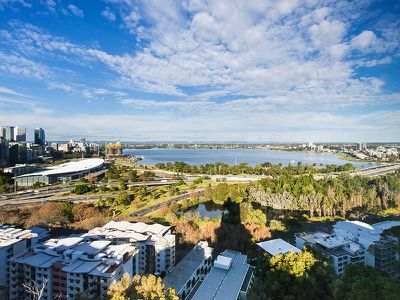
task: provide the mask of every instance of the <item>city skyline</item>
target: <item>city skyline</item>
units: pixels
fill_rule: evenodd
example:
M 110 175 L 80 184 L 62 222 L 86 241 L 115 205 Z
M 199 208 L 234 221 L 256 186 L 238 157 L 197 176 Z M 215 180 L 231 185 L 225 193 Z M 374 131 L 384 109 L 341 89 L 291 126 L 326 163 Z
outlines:
M 400 4 L 393 1 L 277 1 L 235 1 L 228 5 L 222 1 L 184 1 L 170 2 L 144 1 L 100 1 L 96 2 L 64 1 L 0 1 L 0 125 L 25 127 L 30 138 L 34 128 L 45 128 L 47 140 L 62 141 L 80 137 L 91 137 L 95 140 L 150 141 L 217 141 L 280 142 L 291 141 L 340 142 L 370 141 L 377 142 L 400 142 L 400 55 Z

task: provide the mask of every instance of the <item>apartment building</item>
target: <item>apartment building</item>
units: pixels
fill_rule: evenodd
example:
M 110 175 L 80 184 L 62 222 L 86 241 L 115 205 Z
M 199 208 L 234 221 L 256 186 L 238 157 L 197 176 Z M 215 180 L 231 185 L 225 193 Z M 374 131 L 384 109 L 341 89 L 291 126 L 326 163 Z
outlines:
M 166 287 L 175 289 L 177 295 L 184 300 L 200 280 L 204 280 L 205 277 L 212 268 L 213 258 L 213 248 L 209 247 L 207 241 L 200 241 L 191 251 L 190 250 L 165 277 L 163 281 Z
M 152 273 L 158 275 L 166 273 L 171 270 L 175 263 L 175 235 L 171 233 L 171 227 L 158 224 L 148 224 L 140 222 L 132 223 L 125 221 L 116 222 L 111 221 L 105 225 L 91 230 L 84 236 L 87 241 L 91 241 L 99 239 L 103 239 L 110 240 L 117 244 L 122 243 L 130 243 L 136 246 L 139 251 L 138 255 L 139 265 L 139 274 L 148 274 Z
M 105 299 L 109 285 L 117 281 L 126 273 L 132 276 L 138 273 L 137 249 L 130 243 L 113 244 L 110 240 L 99 240 L 88 242 L 81 236 L 70 236 L 61 238 L 48 240 L 34 246 L 32 250 L 13 257 L 9 259 L 9 283 L 10 289 L 9 294 L 10 300 L 32 299 L 22 285 L 34 285 L 43 288 L 43 300 L 58 299 L 76 299 L 78 295 L 93 299 Z
M 323 232 L 300 233 L 295 234 L 296 242 L 296 247 L 301 249 L 305 246 L 312 247 L 321 252 L 332 259 L 333 266 L 337 275 L 342 274 L 346 265 L 354 263 L 362 263 L 390 273 L 393 271 L 395 261 L 399 259 L 398 251 L 395 245 L 400 242 L 389 235 L 385 234 L 384 230 L 400 225 L 400 221 L 393 221 L 378 223 L 371 225 L 358 221 L 339 221 L 334 226 L 331 234 Z
M 203 281 L 200 281 L 186 299 L 199 300 L 245 300 L 253 278 L 253 269 L 247 262 L 247 256 L 235 251 L 230 250 L 226 250 L 217 257 L 211 270 Z
M 354 263 L 365 263 L 365 248 L 359 244 L 343 237 L 318 231 L 319 232 L 303 233 L 295 234 L 296 240 L 296 247 L 302 249 L 305 247 L 311 247 L 322 253 L 331 259 L 334 270 L 337 275 L 341 275 L 343 273 L 345 266 Z
M 15 255 L 18 255 L 24 252 L 38 242 L 39 239 L 47 234 L 46 230 L 36 227 L 25 230 L 13 227 L 14 226 L 0 225 L 0 299 L 5 299 L 8 293 L 9 277 L 9 267 L 7 263 L 8 259 Z
M 377 223 L 370 225 L 366 223 L 358 221 L 339 221 L 333 227 L 333 232 L 336 234 L 344 237 L 360 244 L 366 249 L 365 262 L 368 265 L 387 272 L 392 273 L 395 262 L 398 258 L 398 247 L 395 246 L 400 243 L 394 239 L 389 235 L 385 234 L 384 231 L 393 227 L 400 226 L 400 221 L 389 221 Z

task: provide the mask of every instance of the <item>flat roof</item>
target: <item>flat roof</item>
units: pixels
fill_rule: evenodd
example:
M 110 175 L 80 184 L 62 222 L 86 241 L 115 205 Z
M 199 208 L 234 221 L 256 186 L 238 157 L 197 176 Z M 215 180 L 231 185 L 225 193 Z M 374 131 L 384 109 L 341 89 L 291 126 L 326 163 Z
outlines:
M 187 253 L 183 259 L 167 274 L 163 280 L 163 282 L 167 288 L 174 288 L 178 294 L 185 286 L 188 281 L 192 275 L 203 262 L 206 259 L 212 256 L 213 248 L 209 247 L 207 242 L 199 242 L 196 246 Z
M 229 269 L 225 269 L 214 266 L 199 287 L 193 296 L 191 300 L 237 300 L 239 294 L 246 277 L 249 270 L 249 266 L 246 261 L 247 260 L 247 256 L 235 251 L 227 250 L 220 255 L 233 259 Z
M 90 170 L 91 169 L 99 167 L 104 164 L 104 160 L 100 158 L 90 158 L 88 159 L 83 159 L 75 161 L 64 163 L 54 167 L 46 168 L 46 169 L 18 176 L 15 178 L 20 178 L 32 176 L 43 176 L 60 175 L 65 174 L 76 173 Z
M 400 221 L 386 221 L 382 222 L 376 223 L 371 226 L 375 229 L 377 229 L 386 230 L 391 228 L 394 227 L 400 226 Z
M 274 256 L 277 254 L 284 254 L 288 252 L 298 253 L 302 251 L 301 250 L 287 242 L 279 238 L 275 239 L 261 242 L 257 243 L 258 246 L 267 252 L 271 255 Z

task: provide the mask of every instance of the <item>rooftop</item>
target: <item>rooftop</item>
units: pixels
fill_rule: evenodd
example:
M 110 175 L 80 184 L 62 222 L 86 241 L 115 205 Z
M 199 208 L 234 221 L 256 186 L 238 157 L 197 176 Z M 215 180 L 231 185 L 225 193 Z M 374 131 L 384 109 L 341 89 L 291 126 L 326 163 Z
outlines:
M 110 277 L 112 272 L 114 271 L 113 267 L 118 266 L 122 263 L 127 254 L 131 254 L 137 251 L 135 246 L 129 243 L 115 245 L 111 245 L 112 242 L 107 240 L 98 240 L 89 242 L 85 241 L 83 237 L 70 235 L 72 236 L 55 239 L 51 239 L 45 242 L 35 245 L 32 252 L 27 252 L 19 256 L 11 258 L 10 261 L 24 264 L 36 267 L 42 267 L 46 268 L 51 266 L 56 263 L 60 263 L 64 266 L 62 271 L 72 273 L 88 273 L 99 276 Z
M 270 240 L 257 243 L 258 246 L 267 252 L 271 255 L 274 256 L 277 254 L 284 254 L 288 252 L 298 253 L 302 251 L 301 250 L 287 242 L 279 238 L 278 239 Z
M 178 294 L 184 287 L 192 275 L 203 262 L 206 259 L 212 256 L 213 248 L 209 247 L 207 242 L 201 241 L 189 252 L 186 255 L 165 277 L 163 280 L 164 283 L 167 288 L 174 288 Z
M 238 296 L 249 271 L 249 266 L 246 261 L 247 260 L 247 256 L 240 253 L 229 250 L 225 250 L 221 255 L 227 259 L 231 259 L 232 261 L 228 269 L 222 268 L 215 265 L 211 270 L 205 279 L 194 294 L 191 300 L 234 300 L 238 299 Z
M 26 174 L 17 176 L 19 178 L 31 176 L 47 176 L 64 174 L 75 173 L 86 171 L 95 168 L 99 167 L 104 164 L 104 160 L 100 158 L 92 158 L 88 159 L 83 159 L 69 162 L 45 169 L 31 173 Z
M 35 233 L 36 229 L 30 230 L 31 229 L 26 229 L 26 230 L 13 227 L 13 226 L 4 225 L 0 224 L 0 248 L 8 246 L 13 244 L 19 241 L 20 240 L 30 238 L 34 238 L 38 237 L 38 233 Z
M 143 241 L 147 240 L 151 236 L 163 236 L 170 231 L 171 226 L 166 226 L 159 224 L 147 224 L 142 222 L 130 223 L 132 222 L 122 221 L 118 222 L 114 221 L 110 221 L 102 227 L 98 227 L 91 230 L 87 233 L 81 236 L 86 237 L 102 237 L 121 238 L 128 239 L 132 241 Z
M 383 221 L 385 222 L 381 222 L 373 224 L 372 227 L 376 230 L 386 230 L 391 228 L 394 227 L 400 226 L 400 221 Z

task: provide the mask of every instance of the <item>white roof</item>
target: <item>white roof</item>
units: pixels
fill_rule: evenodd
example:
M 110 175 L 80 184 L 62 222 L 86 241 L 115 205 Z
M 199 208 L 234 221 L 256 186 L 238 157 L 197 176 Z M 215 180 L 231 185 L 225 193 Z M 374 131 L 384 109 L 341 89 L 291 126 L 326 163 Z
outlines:
M 65 163 L 54 167 L 48 168 L 44 170 L 39 171 L 18 176 L 17 178 L 32 176 L 45 176 L 65 174 L 83 172 L 95 168 L 99 167 L 104 164 L 104 160 L 100 158 L 92 158 L 88 159 L 84 159 Z
M 34 238 L 38 237 L 38 234 L 32 230 L 32 231 L 28 229 L 26 230 L 21 229 L 13 227 L 13 226 L 4 225 L 0 224 L 0 247 L 3 247 L 11 245 L 21 240 L 30 238 Z
M 331 236 L 320 238 L 315 239 L 316 242 L 321 245 L 329 249 L 335 248 L 347 245 L 351 242 L 350 240 L 346 240 L 344 237 L 336 235 L 331 235 Z
M 298 253 L 302 251 L 301 250 L 287 242 L 279 238 L 278 239 L 270 240 L 257 243 L 257 245 L 267 252 L 271 255 L 274 256 L 277 254 L 284 254 L 288 252 Z
M 223 269 L 228 270 L 230 268 L 232 261 L 232 259 L 233 258 L 222 255 L 218 255 L 217 259 L 214 262 L 214 267 L 222 268 Z
M 376 223 L 371 226 L 375 229 L 377 229 L 386 230 L 391 228 L 394 227 L 400 226 L 400 221 L 386 221 L 382 222 Z

